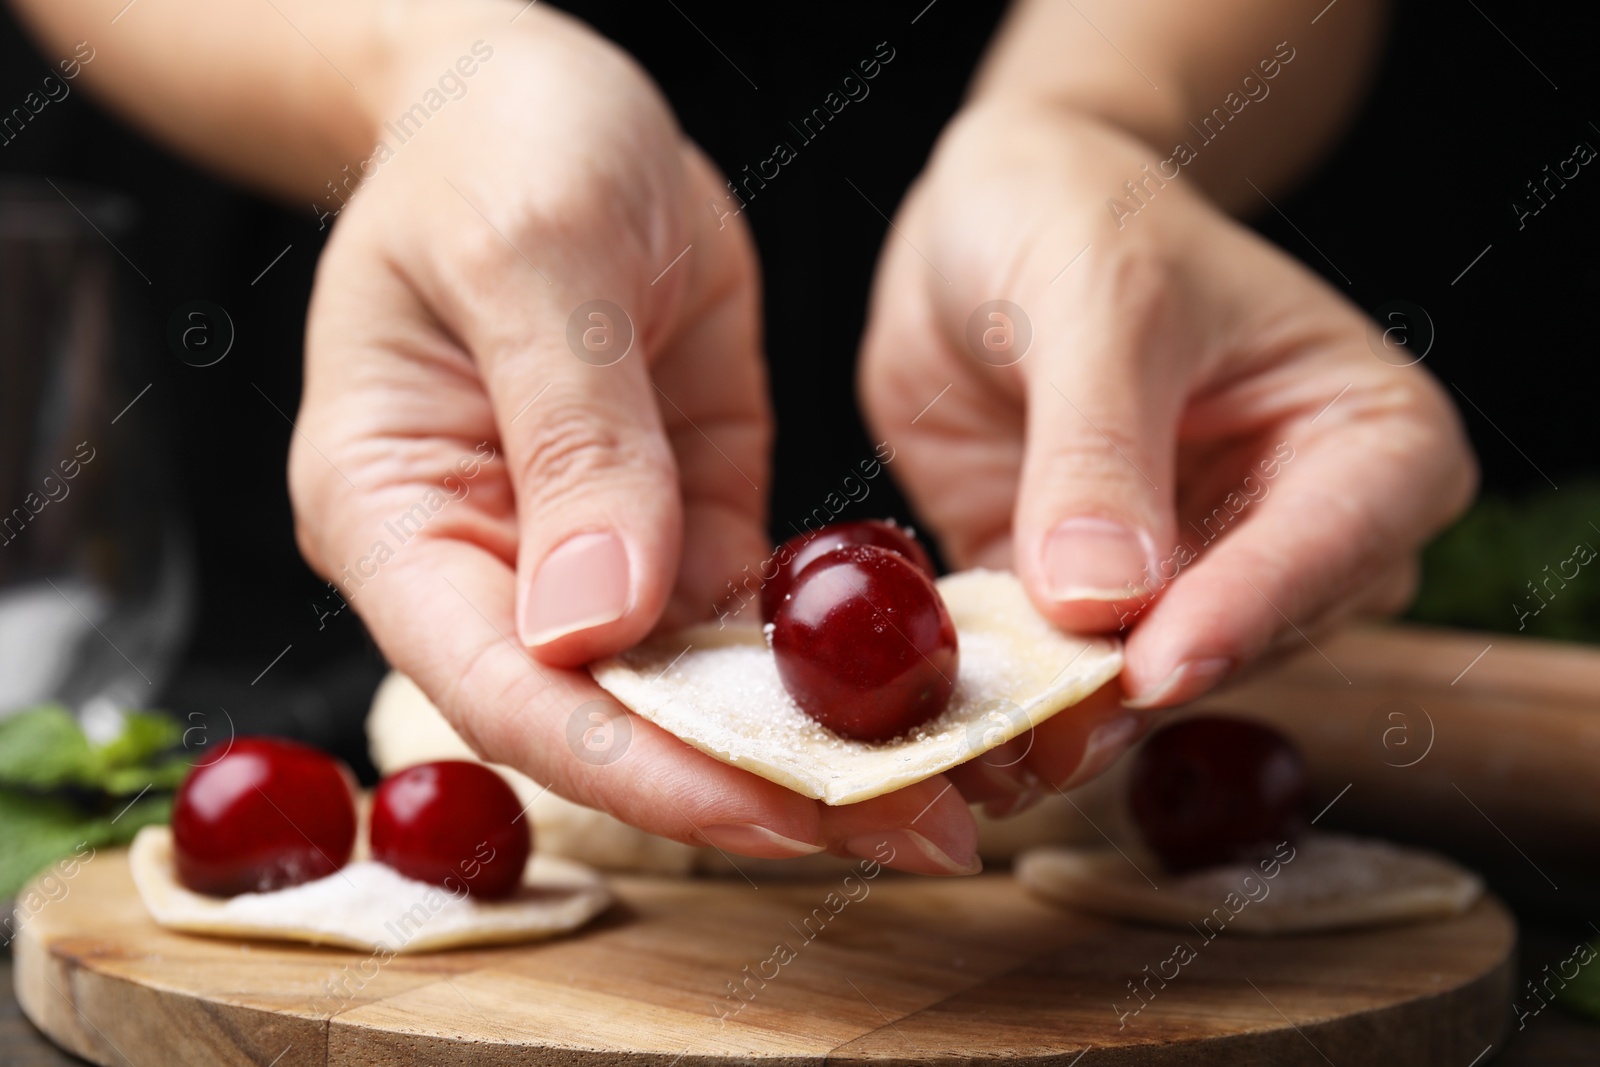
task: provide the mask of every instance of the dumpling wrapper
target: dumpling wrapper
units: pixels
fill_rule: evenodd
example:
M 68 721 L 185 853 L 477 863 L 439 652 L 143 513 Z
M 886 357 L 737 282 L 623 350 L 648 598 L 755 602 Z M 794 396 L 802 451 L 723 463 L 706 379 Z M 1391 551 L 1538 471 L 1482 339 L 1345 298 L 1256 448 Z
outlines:
M 892 741 L 875 743 L 845 739 L 809 718 L 785 691 L 764 634 L 758 626 L 700 624 L 651 641 L 590 667 L 597 682 L 630 709 L 705 753 L 830 805 L 853 804 L 932 777 L 1024 733 L 1095 692 L 1121 672 L 1121 645 L 1116 639 L 1078 637 L 1060 631 L 1036 612 L 1017 578 L 1008 572 L 973 570 L 947 576 L 936 582 L 959 634 L 959 672 L 949 706 L 937 718 Z
M 1438 854 L 1376 840 L 1341 835 L 1313 834 L 1296 843 L 1291 861 L 1281 864 L 1275 877 L 1265 878 L 1260 865 L 1227 865 L 1181 875 L 1164 874 L 1154 857 L 1136 852 L 1054 846 L 1033 849 L 1017 859 L 1014 873 L 1021 884 L 1036 895 L 1067 907 L 1117 918 L 1189 930 L 1225 930 L 1257 935 L 1290 934 L 1430 920 L 1465 913 L 1484 890 L 1480 878 Z
M 160 925 L 188 932 L 229 937 L 291 940 L 397 954 L 545 939 L 574 930 L 611 906 L 612 894 L 597 873 L 575 862 L 535 853 L 524 874 L 523 887 L 510 899 L 482 902 L 456 897 L 446 889 L 410 879 L 381 863 L 357 861 L 324 878 L 285 889 L 220 898 L 194 893 L 176 880 L 171 828 L 153 825 L 138 832 L 129 854 L 130 869 L 144 904 Z
M 701 849 L 640 830 L 603 812 L 571 802 L 508 766 L 489 764 L 515 791 L 526 818 L 532 824 L 540 855 L 564 857 L 602 870 L 684 875 L 691 872 L 701 854 L 721 857 L 714 849 Z M 392 671 L 377 688 L 366 724 L 371 758 L 378 771 L 386 777 L 412 765 L 440 760 L 481 760 L 409 677 Z
M 790 859 L 760 860 L 741 856 L 734 862 L 715 849 L 684 844 L 640 830 L 605 813 L 568 801 L 507 766 L 489 764 L 517 793 L 542 854 L 565 857 L 604 871 L 686 876 L 695 873 L 776 878 L 843 877 L 857 861 L 822 853 Z M 385 777 L 415 764 L 448 759 L 479 761 L 477 756 L 409 677 L 392 671 L 377 688 L 366 724 L 371 760 Z M 1081 788 L 1071 801 L 1053 793 L 1019 815 L 993 820 L 975 808 L 979 854 L 986 864 L 1009 863 L 1023 850 L 1042 845 L 1100 839 L 1080 810 L 1094 806 Z M 1096 809 L 1092 814 L 1097 826 L 1106 817 Z

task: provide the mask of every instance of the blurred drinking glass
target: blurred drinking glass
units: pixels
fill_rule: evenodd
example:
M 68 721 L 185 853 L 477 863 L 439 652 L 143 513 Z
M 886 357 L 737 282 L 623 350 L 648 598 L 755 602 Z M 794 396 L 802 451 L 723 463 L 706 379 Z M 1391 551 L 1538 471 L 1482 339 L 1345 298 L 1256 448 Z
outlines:
M 132 276 L 112 245 L 132 221 L 131 205 L 121 198 L 60 182 L 0 180 L 0 718 L 41 701 L 58 701 L 73 709 L 93 738 L 114 736 L 120 729 L 120 708 L 150 706 L 182 647 L 193 605 L 194 576 L 188 545 L 152 431 L 158 406 L 147 393 L 152 342 L 128 327 L 123 287 Z

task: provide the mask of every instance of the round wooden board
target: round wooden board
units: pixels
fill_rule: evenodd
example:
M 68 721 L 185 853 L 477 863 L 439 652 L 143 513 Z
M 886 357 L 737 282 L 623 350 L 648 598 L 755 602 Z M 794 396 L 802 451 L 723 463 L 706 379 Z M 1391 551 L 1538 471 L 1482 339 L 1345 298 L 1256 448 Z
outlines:
M 135 892 L 123 852 L 96 856 L 27 923 L 14 945 L 18 997 L 29 1017 L 57 1043 L 100 1064 L 335 1065 L 653 1064 L 659 1067 L 758 1062 L 804 1064 L 858 1060 L 912 1064 L 1003 1059 L 1067 1065 L 1433 1065 L 1465 1067 L 1502 1038 L 1511 996 L 1515 922 L 1492 897 L 1458 919 L 1352 933 L 1257 940 L 1225 933 L 1206 943 L 1199 935 L 1123 925 L 1063 912 L 1032 899 L 1004 872 L 951 881 L 897 877 L 797 882 L 617 878 L 622 904 L 577 936 L 537 945 L 378 959 L 350 952 L 278 943 L 228 941 L 168 932 L 152 923 Z M 1196 953 L 1170 982 L 1151 978 L 1142 1011 L 1126 984 L 1162 969 L 1180 941 Z

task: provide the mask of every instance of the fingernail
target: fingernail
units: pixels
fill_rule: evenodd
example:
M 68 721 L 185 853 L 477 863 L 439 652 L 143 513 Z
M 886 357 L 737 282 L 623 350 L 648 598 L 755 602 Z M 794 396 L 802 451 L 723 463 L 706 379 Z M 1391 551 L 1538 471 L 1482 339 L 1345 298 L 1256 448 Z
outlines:
M 995 765 L 988 762 L 988 758 L 996 753 L 992 752 L 977 762 L 983 770 L 984 776 L 999 794 L 984 802 L 982 811 L 991 818 L 1002 818 L 1016 811 L 1023 800 L 1040 789 L 1041 781 L 1033 771 L 1021 765 L 1023 757 L 1018 757 L 1011 765 Z
M 703 828 L 698 833 L 710 846 L 729 852 L 760 858 L 789 858 L 815 854 L 822 851 L 822 846 L 803 842 L 783 836 L 765 827 L 753 824 L 730 824 Z
M 843 846 L 848 853 L 859 858 L 876 860 L 882 864 L 913 873 L 953 876 L 977 874 L 983 867 L 974 849 L 969 847 L 962 856 L 952 857 L 926 837 L 911 830 L 891 830 L 880 833 L 858 835 L 847 840 Z
M 1146 590 L 1153 555 L 1145 538 L 1118 522 L 1097 517 L 1077 517 L 1060 522 L 1047 536 L 1041 557 L 1050 596 L 1059 601 L 1126 599 Z
M 1180 704 L 1196 698 L 1212 688 L 1233 670 L 1233 660 L 1226 657 L 1207 657 L 1183 663 L 1154 688 L 1145 693 L 1122 701 L 1125 707 L 1136 709 L 1147 709 Z
M 1063 784 L 1062 788 L 1070 788 L 1100 774 L 1138 737 L 1143 727 L 1142 716 L 1124 713 L 1097 726 L 1091 733 L 1087 741 L 1078 767 Z
M 983 810 L 985 815 L 992 819 L 1000 819 L 1019 815 L 1032 808 L 1044 799 L 1046 794 L 1042 789 L 1035 787 L 1015 796 L 997 799 L 986 803 Z
M 1008 799 L 1023 794 L 1029 787 L 1028 778 L 1032 773 L 1023 767 L 990 763 L 987 758 L 979 758 L 978 765 L 982 770 L 984 777 L 1003 797 L 996 799 Z M 1019 765 L 1021 760 L 1016 761 Z
M 530 646 L 544 645 L 566 635 L 617 620 L 626 612 L 630 598 L 629 563 L 625 547 L 615 533 L 609 531 L 576 535 L 559 544 L 539 565 L 519 602 L 518 631 L 523 644 Z

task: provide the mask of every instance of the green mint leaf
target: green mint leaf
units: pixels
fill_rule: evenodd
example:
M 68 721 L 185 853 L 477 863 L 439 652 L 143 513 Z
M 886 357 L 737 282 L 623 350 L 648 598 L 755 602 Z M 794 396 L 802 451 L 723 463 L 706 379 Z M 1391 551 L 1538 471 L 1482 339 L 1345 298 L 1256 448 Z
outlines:
M 141 827 L 170 822 L 172 799 L 169 795 L 148 795 L 104 816 L 87 813 L 68 801 L 56 798 L 32 796 L 0 788 L 0 900 L 15 896 L 29 879 L 59 861 L 82 857 L 86 850 L 117 846 L 129 843 Z
M 106 843 L 110 821 L 86 815 L 65 801 L 20 795 L 10 790 L 0 789 L 0 900 L 14 896 L 29 878 L 63 857 L 72 855 L 83 846 L 98 847 Z
M 49 789 L 68 784 L 89 785 L 94 783 L 98 769 L 98 761 L 72 715 L 61 705 L 43 705 L 0 720 L 0 786 L 30 789 Z
M 151 794 L 137 800 L 119 813 L 114 813 L 111 819 L 105 819 L 104 840 L 109 845 L 121 845 L 129 843 L 141 828 L 150 825 L 168 824 L 171 819 L 173 800 L 172 796 Z
M 1576 1014 L 1600 1022 L 1600 959 L 1591 954 L 1588 964 L 1581 964 L 1577 974 L 1555 993 L 1554 1000 L 1562 1007 Z M 1600 946 L 1592 943 L 1588 946 L 1592 953 L 1600 953 Z
M 166 791 L 175 789 L 184 781 L 192 766 L 180 756 L 172 756 L 149 765 L 115 768 L 103 772 L 99 783 L 101 790 L 113 796 L 124 797 L 138 794 L 148 789 L 155 791 Z
M 165 714 L 151 711 L 128 711 L 124 713 L 125 723 L 122 733 L 116 738 L 96 750 L 96 755 L 102 767 L 112 769 L 138 766 L 167 751 L 176 747 L 181 739 L 182 731 L 178 722 Z
M 1408 617 L 1423 622 L 1574 641 L 1600 641 L 1600 583 L 1592 572 L 1600 571 L 1600 484 L 1575 482 L 1559 491 L 1533 492 L 1518 500 L 1484 494 L 1469 512 L 1427 546 L 1423 554 L 1422 584 Z

